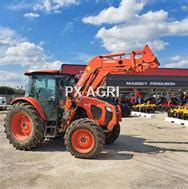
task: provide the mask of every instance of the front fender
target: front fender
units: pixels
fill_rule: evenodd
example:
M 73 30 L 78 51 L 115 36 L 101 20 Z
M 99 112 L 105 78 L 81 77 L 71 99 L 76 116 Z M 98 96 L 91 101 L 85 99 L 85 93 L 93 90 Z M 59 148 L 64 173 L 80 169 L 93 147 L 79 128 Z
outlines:
M 27 102 L 32 105 L 33 105 L 33 106 L 38 112 L 40 116 L 43 120 L 47 120 L 47 117 L 44 111 L 43 110 L 43 109 L 37 100 L 31 97 L 18 97 L 20 98 L 16 98 L 11 102 L 11 106 L 12 105 L 18 102 Z

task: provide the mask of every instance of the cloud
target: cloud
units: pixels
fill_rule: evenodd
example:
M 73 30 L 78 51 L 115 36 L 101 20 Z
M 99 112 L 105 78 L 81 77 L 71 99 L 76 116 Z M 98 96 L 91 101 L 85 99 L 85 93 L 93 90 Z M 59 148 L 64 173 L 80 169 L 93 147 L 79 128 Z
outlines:
M 61 13 L 63 7 L 68 6 L 72 4 L 76 5 L 77 3 L 78 5 L 78 1 L 76 0 L 44 0 L 43 2 L 35 4 L 33 8 L 34 11 L 43 11 L 49 13 Z
M 81 62 L 81 64 L 85 64 L 89 62 L 90 61 L 93 56 L 94 58 L 94 55 L 90 54 L 88 54 L 80 52 L 75 52 L 71 53 L 73 54 L 73 59 L 71 59 L 75 62 Z
M 177 55 L 173 57 L 171 57 L 170 61 L 172 62 L 168 64 L 165 64 L 165 67 L 170 68 L 168 67 L 173 68 L 188 68 L 188 57 L 182 57 L 178 55 Z
M 3 70 L 0 70 L 0 76 L 1 74 L 0 82 L 0 86 L 7 86 L 16 87 L 19 83 L 19 87 L 21 85 L 25 87 L 26 78 L 24 77 L 23 73 L 15 72 L 11 72 Z
M 18 66 L 18 68 L 23 68 L 23 70 L 27 70 L 46 69 L 59 69 L 61 65 L 64 63 L 60 60 L 55 59 L 50 55 L 46 53 L 44 48 L 40 45 L 29 41 L 27 38 L 23 37 L 20 35 L 15 31 L 9 28 L 5 27 L 0 27 L 0 76 L 1 74 L 0 81 L 0 85 L 7 84 L 11 85 L 12 81 L 12 85 L 21 84 L 24 80 L 23 72 L 22 74 L 21 74 L 17 72 L 16 71 L 12 73 L 2 69 L 3 67 L 7 65 L 12 66 Z
M 61 61 L 56 60 L 52 60 L 52 58 L 45 53 L 43 48 L 38 45 L 34 44 L 36 43 L 26 42 L 22 42 L 15 45 L 7 48 L 4 53 L 4 54 L 0 59 L 0 64 L 3 65 L 7 65 L 7 64 L 11 65 L 16 64 L 14 65 L 19 65 L 24 68 L 27 69 L 59 69 L 59 68 L 62 63 Z
M 32 19 L 40 17 L 41 16 L 37 13 L 29 12 L 30 13 L 25 13 L 24 16 L 26 18 Z
M 147 43 L 151 48 L 156 50 L 159 51 L 165 49 L 165 47 L 170 43 L 157 39 L 159 40 L 149 41 Z M 143 46 L 143 44 L 141 44 L 140 48 L 144 47 Z
M 184 12 L 188 11 L 188 5 L 182 5 L 181 7 L 182 11 L 186 11 Z
M 108 8 L 103 10 L 96 16 L 91 16 L 83 18 L 83 22 L 95 25 L 100 25 L 106 23 L 111 24 L 115 24 L 124 22 L 126 19 L 127 23 L 129 20 L 132 20 L 138 16 L 137 13 L 138 11 L 142 10 L 145 4 L 145 1 L 141 1 L 137 3 L 133 0 L 122 0 L 118 8 L 116 8 L 112 6 Z
M 8 9 L 14 11 L 18 11 L 25 10 L 30 11 L 29 13 L 25 13 L 24 16 L 24 17 L 32 19 L 35 18 L 39 17 L 41 12 L 42 12 L 50 14 L 54 13 L 56 14 L 61 13 L 63 8 L 72 5 L 77 5 L 79 4 L 79 0 L 35 0 L 29 3 L 25 1 L 27 0 L 22 0 L 22 1 L 17 3 L 13 3 L 8 6 Z
M 2 50 L 2 48 L 6 48 L 6 47 L 15 45 L 16 44 L 25 40 L 26 39 L 22 37 L 13 30 L 7 27 L 0 27 L 0 50 Z M 0 55 L 1 57 L 1 52 Z
M 163 10 L 143 12 L 144 8 L 148 1 L 144 0 L 122 0 L 118 8 L 110 7 L 101 11 L 98 15 L 94 16 L 89 16 L 82 19 L 84 23 L 96 25 L 109 24 L 109 26 L 104 26 L 99 29 L 96 35 L 97 38 L 101 39 L 103 47 L 109 51 L 113 52 L 116 51 L 127 51 L 138 48 L 142 48 L 144 44 L 148 43 L 156 50 L 161 50 L 165 48 L 169 43 L 161 39 L 162 37 L 169 36 L 188 36 L 188 19 L 170 21 L 170 19 L 167 12 Z
M 14 11 L 18 11 L 32 8 L 33 4 L 32 3 L 28 3 L 27 1 L 27 3 L 23 0 L 21 2 L 17 3 L 13 3 L 8 6 L 8 9 Z
M 69 21 L 64 27 L 62 33 L 68 32 L 72 31 L 74 27 L 74 23 L 71 21 Z

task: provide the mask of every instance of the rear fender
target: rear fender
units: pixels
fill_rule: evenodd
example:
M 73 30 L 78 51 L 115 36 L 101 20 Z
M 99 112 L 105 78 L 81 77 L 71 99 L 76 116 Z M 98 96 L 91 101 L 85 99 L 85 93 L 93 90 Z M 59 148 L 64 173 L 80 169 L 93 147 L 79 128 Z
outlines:
M 31 97 L 18 97 L 20 98 L 16 98 L 11 102 L 11 106 L 12 105 L 19 102 L 26 102 L 32 105 L 38 112 L 41 118 L 45 121 L 47 120 L 47 117 L 44 111 L 43 110 L 43 109 L 37 100 Z

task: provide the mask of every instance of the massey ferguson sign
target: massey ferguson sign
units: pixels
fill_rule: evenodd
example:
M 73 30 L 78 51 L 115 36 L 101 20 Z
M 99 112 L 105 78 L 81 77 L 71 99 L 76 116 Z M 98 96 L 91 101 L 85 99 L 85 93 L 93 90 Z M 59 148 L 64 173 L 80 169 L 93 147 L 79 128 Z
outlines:
M 126 82 L 126 84 L 124 85 L 129 86 L 176 86 L 176 83 L 174 82 L 159 82 L 151 81 L 153 82 L 148 82 L 144 81 L 146 82 Z
M 172 87 L 183 88 L 188 88 L 188 77 L 184 76 L 175 77 L 169 76 L 143 76 L 121 75 L 109 75 L 107 79 L 107 85 L 123 87 L 136 87 L 140 88 L 149 87 L 153 88 L 154 87 L 162 88 L 167 87 L 174 88 Z

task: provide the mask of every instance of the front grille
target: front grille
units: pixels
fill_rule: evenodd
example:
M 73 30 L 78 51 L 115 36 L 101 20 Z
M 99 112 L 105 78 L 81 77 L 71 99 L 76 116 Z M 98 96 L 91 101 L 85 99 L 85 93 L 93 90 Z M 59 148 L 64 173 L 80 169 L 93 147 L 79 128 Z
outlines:
M 113 113 L 109 111 L 106 111 L 105 119 L 105 123 L 104 121 L 105 125 L 109 125 L 108 124 L 112 119 Z
M 91 111 L 93 116 L 94 117 L 92 118 L 97 120 L 101 118 L 102 110 L 102 109 L 96 106 L 92 105 L 91 107 Z

